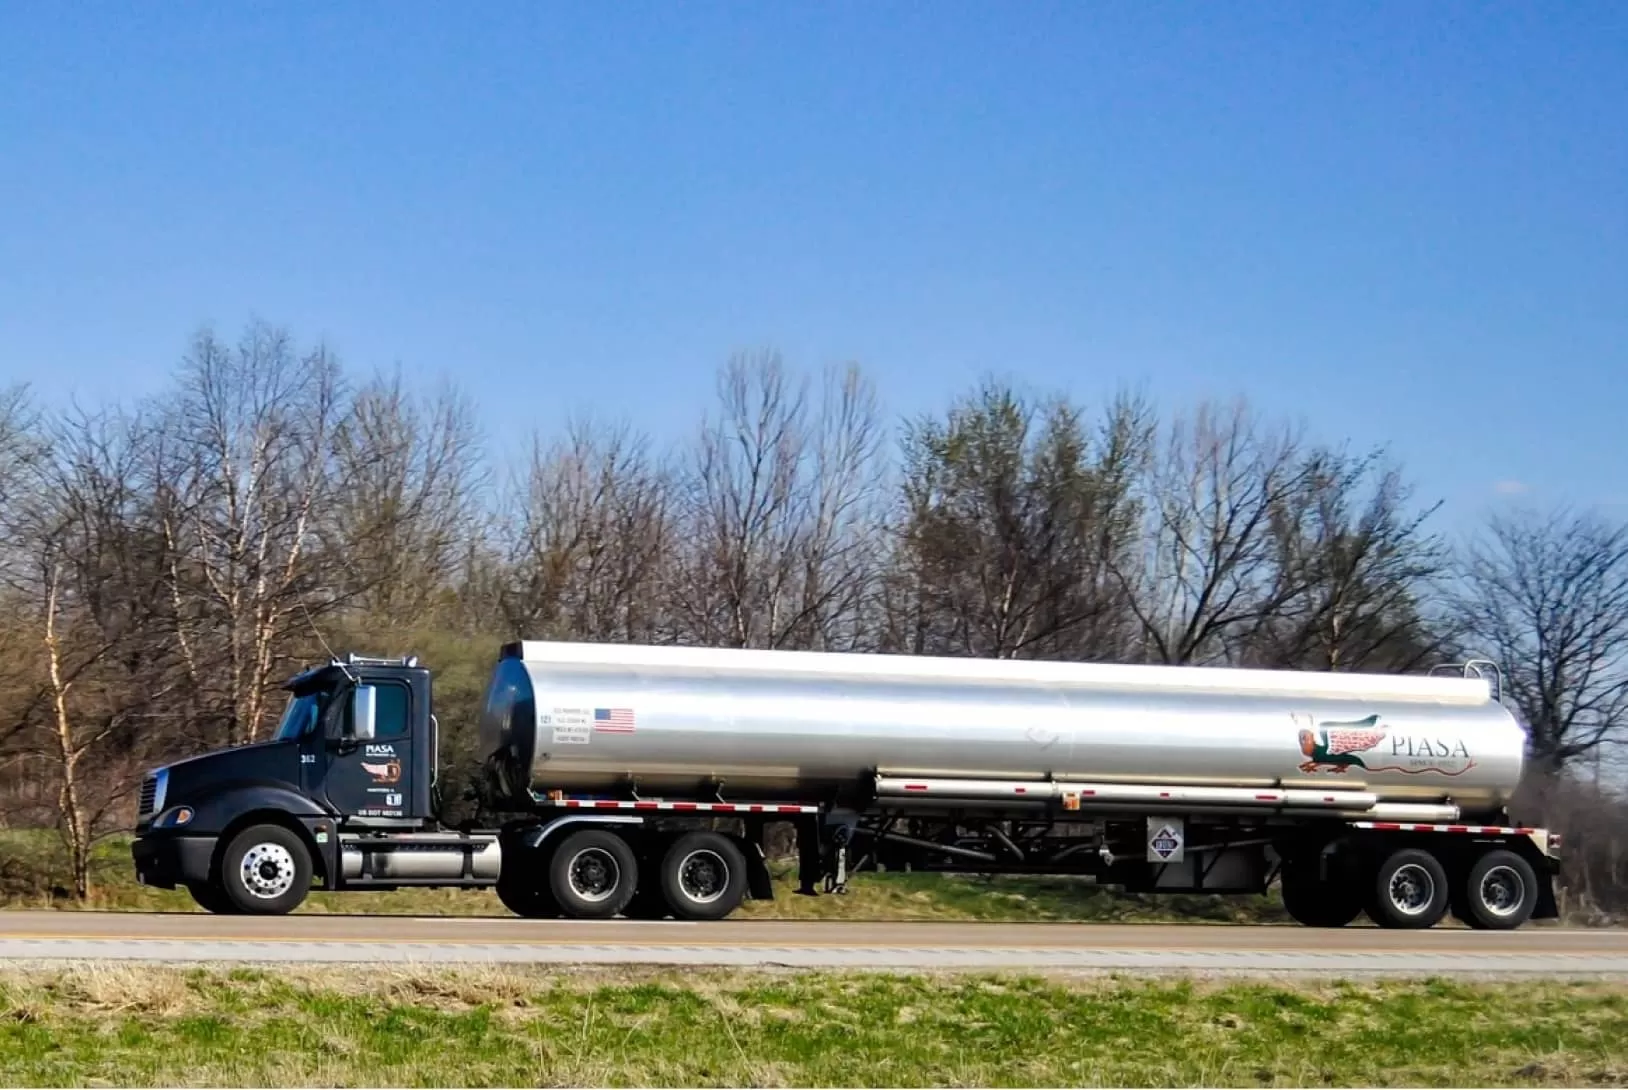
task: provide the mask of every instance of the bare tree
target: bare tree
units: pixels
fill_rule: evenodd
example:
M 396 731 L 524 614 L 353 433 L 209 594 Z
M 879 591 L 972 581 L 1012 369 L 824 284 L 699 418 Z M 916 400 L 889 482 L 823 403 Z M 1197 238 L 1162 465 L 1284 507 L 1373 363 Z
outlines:
M 29 399 L 26 386 L 17 385 L 0 391 L 0 509 L 7 507 L 15 500 L 15 491 L 19 480 L 39 455 L 38 416 Z
M 268 687 L 286 668 L 291 638 L 308 633 L 317 618 L 344 603 L 344 585 L 323 576 L 319 559 L 319 521 L 333 496 L 336 478 L 334 439 L 347 414 L 337 361 L 322 347 L 301 355 L 286 332 L 256 322 L 233 351 L 207 333 L 198 336 L 186 361 L 163 448 L 168 452 L 165 510 L 174 553 L 173 596 L 185 618 L 187 653 L 195 664 L 195 680 L 205 691 L 219 687 L 214 702 L 227 723 L 225 742 L 255 740 L 266 718 Z
M 1377 450 L 1356 457 L 1342 450 L 1315 450 L 1308 456 L 1305 487 L 1272 522 L 1272 532 L 1279 537 L 1280 561 L 1290 572 L 1283 582 L 1298 592 L 1242 631 L 1240 658 L 1270 666 L 1327 670 L 1415 670 L 1442 654 L 1446 630 L 1422 615 L 1433 585 L 1445 572 L 1447 552 L 1441 540 L 1423 529 L 1436 506 L 1414 511 L 1410 506 L 1411 487 Z
M 667 626 L 661 605 L 663 562 L 671 546 L 672 520 L 668 470 L 651 455 L 648 441 L 624 425 L 604 426 L 585 416 L 571 425 L 564 440 L 547 446 L 536 440 L 512 523 L 518 528 L 510 543 L 499 597 L 506 629 L 516 637 L 650 642 L 660 639 Z
M 705 644 L 744 647 L 850 646 L 856 641 L 876 554 L 866 541 L 879 493 L 879 427 L 873 393 L 856 369 L 828 376 L 822 399 L 811 411 L 806 382 L 793 382 L 778 354 L 733 357 L 719 375 L 720 414 L 706 420 L 682 478 L 681 543 L 673 586 L 674 605 L 685 637 Z
M 1139 485 L 1140 498 L 1148 514 L 1143 553 L 1132 563 L 1114 567 L 1140 631 L 1143 658 L 1168 664 L 1200 664 L 1238 660 L 1240 634 L 1250 632 L 1304 593 L 1307 574 L 1285 557 L 1278 521 L 1301 506 L 1315 475 L 1315 463 L 1307 460 L 1297 432 L 1264 424 L 1241 402 L 1227 408 L 1203 403 L 1190 418 L 1177 418 L 1167 428 L 1157 456 L 1151 459 Z
M 359 390 L 335 431 L 336 481 L 320 521 L 331 540 L 329 555 L 337 558 L 346 603 L 370 621 L 394 627 L 426 624 L 449 603 L 471 540 L 479 534 L 488 475 L 480 456 L 479 433 L 470 404 L 456 390 L 446 389 L 423 405 L 404 389 L 398 377 L 373 381 Z
M 1465 640 L 1507 670 L 1507 692 L 1529 731 L 1531 756 L 1541 773 L 1552 773 L 1608 744 L 1620 743 L 1628 726 L 1628 526 L 1609 523 L 1597 515 L 1561 510 L 1543 514 L 1529 512 L 1492 518 L 1485 536 L 1465 549 L 1463 585 L 1455 601 Z
M 1134 502 L 1129 489 L 1145 438 L 1144 407 L 1128 398 L 1115 405 L 1094 443 L 1077 408 L 1058 398 L 1039 408 L 1002 383 L 988 382 L 975 395 L 953 406 L 945 420 L 922 419 L 905 435 L 899 545 L 887 585 L 892 612 L 887 645 L 914 652 L 994 656 L 1111 657 L 1123 650 L 1123 593 L 1109 573 L 1135 538 Z
M 882 445 L 884 437 L 875 391 L 856 366 L 825 370 L 807 471 L 812 501 L 798 544 L 800 604 L 788 643 L 814 650 L 856 650 L 873 640 L 867 621 L 884 558 L 885 482 Z
M 128 774 L 145 740 L 134 723 L 166 698 L 166 671 L 149 668 L 157 656 L 148 626 L 164 601 L 150 539 L 143 533 L 143 497 L 135 485 L 132 426 L 119 419 L 82 417 L 58 419 L 50 430 L 49 455 L 32 464 L 25 494 L 8 510 L 7 534 L 21 548 L 4 570 L 14 604 L 21 606 L 38 639 L 36 683 L 31 695 L 15 709 L 8 740 L 12 759 L 45 772 L 56 793 L 56 823 L 68 853 L 75 897 L 89 896 L 91 851 L 96 841 L 117 828 L 135 776 Z

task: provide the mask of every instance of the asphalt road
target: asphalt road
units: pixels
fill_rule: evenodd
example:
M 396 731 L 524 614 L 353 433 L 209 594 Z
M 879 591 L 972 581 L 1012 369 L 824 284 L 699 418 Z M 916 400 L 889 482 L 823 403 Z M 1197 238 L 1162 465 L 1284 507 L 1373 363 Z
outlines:
M 391 963 L 638 964 L 922 969 L 1133 970 L 1239 973 L 1518 975 L 1628 975 L 1628 931 L 1571 931 L 1533 926 L 1510 934 L 1450 929 L 1400 933 L 1364 927 L 1320 931 L 1293 927 L 756 921 L 702 923 L 628 921 L 532 921 L 515 918 L 435 918 L 302 915 L 276 918 L 224 917 L 190 913 L 0 912 L 0 961 L 117 960 L 175 963 Z

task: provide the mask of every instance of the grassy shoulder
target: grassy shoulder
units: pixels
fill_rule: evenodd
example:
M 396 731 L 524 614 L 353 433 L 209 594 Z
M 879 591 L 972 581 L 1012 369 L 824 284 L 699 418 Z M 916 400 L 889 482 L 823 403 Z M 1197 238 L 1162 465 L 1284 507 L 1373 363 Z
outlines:
M 1338 983 L 1303 987 L 1255 983 L 992 976 L 933 977 L 826 973 L 754 973 L 524 969 L 410 970 L 383 967 L 223 971 L 97 967 L 0 973 L 0 1080 L 7 1085 L 648 1085 L 1125 1085 L 1621 1085 L 1628 1077 L 1628 988 L 1605 984 Z
M 991 877 L 893 873 L 856 875 L 843 896 L 798 897 L 793 866 L 788 863 L 775 865 L 776 895 L 772 902 L 747 901 L 737 913 L 740 918 L 814 918 L 892 920 L 1289 923 L 1277 898 L 1182 895 L 1141 896 L 1116 893 L 1084 880 L 1061 877 Z M 0 905 L 9 908 L 42 908 L 141 911 L 200 911 L 187 892 L 158 890 L 136 884 L 126 838 L 110 839 L 96 846 L 91 900 L 82 903 L 62 894 L 69 882 L 60 849 L 50 834 L 0 830 Z M 299 912 L 311 913 L 473 916 L 510 915 L 490 891 L 416 889 L 374 893 L 313 894 Z

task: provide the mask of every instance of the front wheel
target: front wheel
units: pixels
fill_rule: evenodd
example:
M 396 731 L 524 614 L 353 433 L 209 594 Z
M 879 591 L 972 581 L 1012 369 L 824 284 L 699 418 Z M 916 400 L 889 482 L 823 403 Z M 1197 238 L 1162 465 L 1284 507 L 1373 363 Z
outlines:
M 238 913 L 236 907 L 220 887 L 209 883 L 188 883 L 186 887 L 193 900 L 208 913 L 225 915 Z
M 239 911 L 247 914 L 272 915 L 286 914 L 302 903 L 309 891 L 313 868 L 310 854 L 300 836 L 284 826 L 265 824 L 250 827 L 237 834 L 228 845 L 221 859 L 219 881 L 223 896 Z

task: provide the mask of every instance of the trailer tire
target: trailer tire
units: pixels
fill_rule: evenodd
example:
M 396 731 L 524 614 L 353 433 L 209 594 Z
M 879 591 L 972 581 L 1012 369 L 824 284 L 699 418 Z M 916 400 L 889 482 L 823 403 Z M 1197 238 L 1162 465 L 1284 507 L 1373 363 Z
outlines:
M 1340 928 L 1349 925 L 1363 910 L 1360 891 L 1340 879 L 1324 880 L 1317 875 L 1314 864 L 1307 863 L 1285 868 L 1280 879 L 1283 904 L 1290 917 L 1303 926 L 1322 928 Z
M 1374 923 L 1383 928 L 1400 929 L 1424 929 L 1435 926 L 1448 910 L 1450 885 L 1445 868 L 1431 852 L 1417 848 L 1403 848 L 1393 852 L 1380 863 L 1373 877 L 1367 911 Z
M 1536 906 L 1539 888 L 1536 872 L 1529 862 L 1513 851 L 1499 848 L 1487 852 L 1473 862 L 1464 874 L 1462 888 L 1458 891 L 1459 918 L 1471 928 L 1486 930 L 1514 930 L 1529 920 Z
M 558 845 L 548 863 L 548 883 L 554 899 L 568 917 L 590 919 L 607 919 L 621 914 L 634 896 L 638 883 L 638 865 L 633 851 L 622 837 L 603 829 L 585 829 L 572 834 Z
M 255 915 L 279 915 L 289 913 L 301 904 L 309 891 L 313 869 L 311 856 L 300 836 L 285 826 L 267 823 L 251 826 L 238 833 L 227 846 L 221 858 L 219 876 L 222 894 L 238 912 Z
M 711 831 L 689 833 L 678 838 L 664 854 L 660 868 L 661 891 L 674 916 L 686 920 L 714 920 L 723 918 L 735 910 L 744 898 L 747 884 L 747 862 L 744 854 L 732 839 Z

